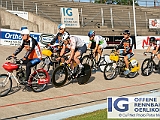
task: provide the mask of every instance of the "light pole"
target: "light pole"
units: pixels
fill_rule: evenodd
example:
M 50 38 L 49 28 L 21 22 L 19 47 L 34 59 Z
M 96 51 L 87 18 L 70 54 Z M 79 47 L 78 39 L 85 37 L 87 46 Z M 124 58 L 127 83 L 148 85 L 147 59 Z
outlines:
M 136 28 L 136 22 L 135 9 L 135 5 L 134 0 L 133 1 L 133 9 L 134 21 L 134 27 L 135 39 L 137 35 Z

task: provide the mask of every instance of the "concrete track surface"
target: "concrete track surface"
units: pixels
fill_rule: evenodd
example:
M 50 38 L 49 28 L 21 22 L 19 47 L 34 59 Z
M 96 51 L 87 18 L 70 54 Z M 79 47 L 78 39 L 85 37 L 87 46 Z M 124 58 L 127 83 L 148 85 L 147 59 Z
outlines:
M 105 80 L 102 73 L 99 71 L 95 72 L 97 73 L 93 73 L 88 83 L 84 85 L 80 85 L 76 82 L 71 83 L 60 88 L 56 88 L 50 83 L 44 92 L 36 93 L 29 89 L 25 91 L 21 89 L 16 87 L 16 84 L 13 84 L 13 88 L 9 95 L 0 98 L 0 119 L 17 119 L 21 120 L 33 118 L 41 116 L 55 113 L 82 107 L 89 106 L 101 103 L 105 103 L 107 96 L 137 96 L 147 94 L 151 91 L 160 91 L 160 78 L 159 80 L 160 75 L 158 73 L 154 73 L 147 77 L 142 76 L 139 70 L 139 75 L 135 78 L 130 79 L 128 78 L 123 78 L 118 76 L 115 80 Z M 13 53 L 17 47 L 5 46 L 0 46 L 0 66 L 5 62 L 5 58 Z M 142 55 L 144 50 L 134 50 L 135 54 L 134 58 L 135 58 L 139 61 L 140 65 L 146 57 Z M 1 67 L 0 74 L 7 73 Z M 24 51 L 17 56 L 22 58 Z M 104 53 L 108 53 L 112 50 L 104 50 Z

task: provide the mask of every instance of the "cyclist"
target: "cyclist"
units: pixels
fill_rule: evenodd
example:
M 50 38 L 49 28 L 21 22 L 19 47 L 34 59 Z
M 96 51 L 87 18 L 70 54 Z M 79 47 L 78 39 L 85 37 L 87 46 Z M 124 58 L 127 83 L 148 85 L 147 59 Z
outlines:
M 149 52 L 152 46 L 154 47 L 152 52 L 154 56 L 152 57 L 154 57 L 157 52 L 159 54 L 157 56 L 160 61 L 160 41 L 157 41 L 155 37 L 150 37 L 149 42 L 150 43 L 147 49 L 146 48 L 146 52 Z M 158 68 L 158 65 L 155 67 Z
M 58 37 L 64 34 L 68 33 L 69 34 L 66 30 L 65 28 L 65 24 L 59 24 L 58 27 L 59 32 L 58 32 L 53 40 L 48 44 L 49 46 L 59 42 Z
M 130 31 L 129 30 L 125 30 L 123 33 L 124 37 L 120 43 L 120 45 L 118 45 L 116 49 L 120 51 L 118 52 L 124 56 L 124 59 L 126 67 L 124 73 L 126 75 L 130 73 L 129 66 L 129 64 L 128 59 L 132 57 L 134 55 L 133 50 L 133 41 L 131 37 L 130 36 Z M 123 49 L 124 50 L 119 50 L 119 49 Z
M 26 67 L 26 79 L 21 82 L 24 84 L 28 83 L 28 80 L 31 73 L 31 67 L 32 67 L 38 64 L 39 63 L 40 63 L 42 56 L 40 48 L 38 43 L 34 38 L 30 36 L 30 31 L 27 29 L 23 29 L 21 32 L 22 40 L 21 44 L 18 49 L 14 52 L 12 56 L 14 57 L 15 56 L 22 51 L 23 48 L 25 48 L 27 52 L 26 53 L 22 59 L 24 65 L 25 63 Z
M 62 35 L 60 32 L 59 34 L 61 35 L 58 37 L 59 41 L 59 46 L 60 52 L 59 57 L 55 60 L 59 61 L 61 58 L 61 62 L 64 63 L 65 59 L 64 60 L 63 55 L 70 52 L 70 48 L 69 47 L 71 46 L 64 44 L 64 42 L 62 40 L 62 36 L 66 35 L 70 36 L 69 35 L 67 32 Z
M 106 41 L 104 37 L 103 39 L 103 37 L 99 35 L 95 35 L 95 31 L 91 30 L 88 32 L 89 39 L 90 37 L 90 42 L 88 46 L 88 48 L 94 49 L 93 52 L 95 53 L 96 61 L 98 61 L 98 53 L 99 53 L 101 57 L 102 54 L 102 49 L 103 49 L 107 46 L 107 42 Z
M 71 67 L 72 71 L 74 67 L 73 65 L 74 61 L 79 65 L 79 70 L 78 74 L 79 74 L 81 73 L 84 66 L 83 66 L 78 58 L 80 56 L 84 53 L 86 52 L 87 48 L 87 47 L 84 41 L 78 37 L 74 36 L 71 36 L 71 38 L 68 34 L 64 34 L 62 37 L 62 41 L 63 40 L 65 45 L 70 44 L 70 47 L 71 53 L 69 58 L 66 62 L 67 64 L 71 62 Z

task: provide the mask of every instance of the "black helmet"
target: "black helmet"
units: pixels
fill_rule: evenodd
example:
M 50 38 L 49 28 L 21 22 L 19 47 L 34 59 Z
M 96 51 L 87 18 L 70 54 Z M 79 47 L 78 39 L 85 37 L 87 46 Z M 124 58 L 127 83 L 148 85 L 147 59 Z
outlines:
M 149 41 L 151 42 L 151 43 L 156 41 L 155 37 L 150 37 Z
M 130 35 L 130 31 L 128 30 L 124 30 L 123 34 L 127 34 Z

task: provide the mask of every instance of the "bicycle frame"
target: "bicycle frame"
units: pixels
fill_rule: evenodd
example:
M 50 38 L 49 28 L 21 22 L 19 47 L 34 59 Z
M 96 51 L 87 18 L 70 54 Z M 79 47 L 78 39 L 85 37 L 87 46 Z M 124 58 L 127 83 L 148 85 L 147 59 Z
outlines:
M 157 54 L 153 56 L 153 53 L 151 52 L 144 52 L 144 54 L 149 53 L 150 54 L 150 58 L 151 60 L 154 64 L 155 66 L 156 64 L 154 60 L 154 58 Z
M 97 63 L 95 57 L 93 57 L 94 53 L 93 54 L 93 49 L 90 49 L 90 51 L 91 51 L 89 55 L 93 62 L 93 59 L 95 63 L 98 67 L 102 65 L 99 65 L 99 64 L 101 60 L 102 56 L 99 57 L 101 58 L 99 58 Z M 102 51 L 103 53 L 103 48 Z M 105 65 L 105 64 L 104 63 L 104 65 Z
M 17 84 L 20 84 L 17 77 L 12 73 L 14 72 L 7 72 L 8 77 L 11 78 L 13 75 L 13 77 Z

